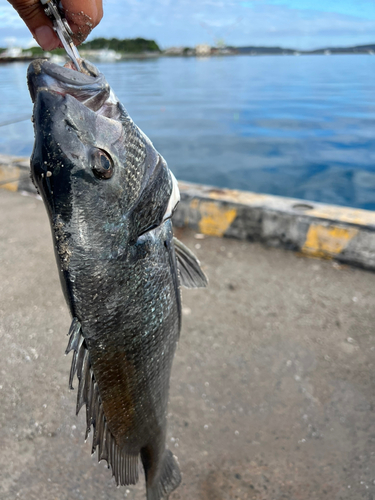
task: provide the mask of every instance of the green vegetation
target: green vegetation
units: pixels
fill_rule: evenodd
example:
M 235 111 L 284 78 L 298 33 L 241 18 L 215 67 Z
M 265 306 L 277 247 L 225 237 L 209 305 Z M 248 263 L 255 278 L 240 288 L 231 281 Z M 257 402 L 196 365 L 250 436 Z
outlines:
M 80 48 L 83 50 L 98 50 L 105 49 L 114 50 L 121 53 L 160 52 L 160 49 L 156 42 L 152 40 L 147 40 L 142 38 L 130 39 L 125 39 L 121 40 L 114 38 L 110 39 L 102 38 L 97 38 L 93 40 L 82 44 Z
M 160 52 L 160 49 L 155 41 L 141 38 L 120 40 L 115 38 L 110 39 L 102 38 L 98 38 L 82 44 L 78 49 L 87 50 L 96 50 L 107 49 L 114 50 L 120 53 L 131 53 L 154 52 Z M 39 46 L 26 49 L 23 49 L 23 53 L 31 52 L 33 57 L 42 57 L 45 51 L 43 51 Z M 61 48 L 51 51 L 52 54 L 62 55 L 66 55 L 65 50 Z
M 29 53 L 31 52 L 33 56 L 43 56 L 44 52 L 39 46 L 37 47 L 32 47 L 27 49 L 23 49 L 22 52 L 25 53 Z
M 32 56 L 37 57 L 43 57 L 45 51 L 38 46 L 36 47 L 32 47 L 27 49 L 23 49 L 22 53 L 30 53 L 31 51 Z M 51 52 L 51 53 L 59 55 L 66 55 L 66 53 L 64 49 L 63 48 L 59 48 L 52 51 Z

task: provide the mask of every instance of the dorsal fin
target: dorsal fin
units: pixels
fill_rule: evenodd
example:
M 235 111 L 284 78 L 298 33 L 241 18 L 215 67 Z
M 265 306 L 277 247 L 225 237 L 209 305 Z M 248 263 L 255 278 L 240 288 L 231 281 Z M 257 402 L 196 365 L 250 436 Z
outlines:
M 208 280 L 201 268 L 198 260 L 194 254 L 180 241 L 174 237 L 173 239 L 179 272 L 180 274 L 180 280 L 182 285 L 187 288 L 202 288 L 207 286 Z
M 89 352 L 86 343 L 82 334 L 81 325 L 77 318 L 74 318 L 69 332 L 70 336 L 66 353 L 68 353 L 73 349 L 73 354 L 69 385 L 72 389 L 72 382 L 75 372 L 79 381 L 77 396 L 77 402 L 76 413 L 78 413 L 83 405 L 86 404 L 86 440 L 92 425 L 93 429 L 92 454 L 98 447 L 98 461 L 106 460 L 111 469 L 117 485 L 123 485 L 136 484 L 138 480 L 138 469 L 139 455 L 131 455 L 127 453 L 125 449 L 120 449 L 114 437 L 108 427 L 99 391 L 91 365 Z

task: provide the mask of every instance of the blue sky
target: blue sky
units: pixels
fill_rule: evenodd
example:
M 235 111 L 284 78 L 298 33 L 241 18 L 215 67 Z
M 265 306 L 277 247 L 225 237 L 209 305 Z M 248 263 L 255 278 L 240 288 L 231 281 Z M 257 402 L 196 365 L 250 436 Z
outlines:
M 279 46 L 304 49 L 328 46 L 341 46 L 371 43 L 375 43 L 375 0 L 104 0 L 104 18 L 100 25 L 93 31 L 91 38 L 98 36 L 125 38 L 141 37 L 155 39 L 161 47 L 176 46 L 193 46 L 198 43 L 214 44 L 215 40 L 224 40 L 227 44 Z M 16 40 L 25 47 L 32 38 L 13 9 L 6 0 L 0 0 L 0 46 L 4 46 Z

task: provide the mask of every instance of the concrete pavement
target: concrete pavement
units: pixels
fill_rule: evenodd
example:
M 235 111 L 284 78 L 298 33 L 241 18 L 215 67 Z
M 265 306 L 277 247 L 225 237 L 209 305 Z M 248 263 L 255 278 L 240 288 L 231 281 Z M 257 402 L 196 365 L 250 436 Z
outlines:
M 375 274 L 326 261 L 305 258 L 284 250 L 264 247 L 259 244 L 208 236 L 197 240 L 189 230 L 178 230 L 177 236 L 196 252 L 211 282 L 207 290 L 183 290 L 183 328 L 171 379 L 168 443 L 180 462 L 184 480 L 170 500 L 375 500 L 375 310 L 374 306 Z M 23 197 L 19 193 L 0 190 L 0 498 L 34 500 L 114 500 L 123 499 L 140 500 L 145 498 L 143 477 L 137 487 L 117 489 L 109 471 L 90 456 L 90 443 L 84 443 L 84 414 L 75 417 L 75 392 L 68 389 L 70 356 L 64 356 L 70 319 L 59 285 L 48 222 L 42 203 L 33 197 Z

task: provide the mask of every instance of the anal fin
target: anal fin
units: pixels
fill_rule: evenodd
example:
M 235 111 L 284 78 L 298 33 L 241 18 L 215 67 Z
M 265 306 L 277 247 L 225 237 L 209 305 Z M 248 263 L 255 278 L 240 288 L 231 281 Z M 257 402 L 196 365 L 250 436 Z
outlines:
M 86 404 L 86 420 L 87 424 L 86 435 L 86 440 L 92 425 L 93 431 L 92 454 L 97 448 L 98 461 L 106 460 L 108 465 L 111 469 L 117 485 L 123 485 L 136 484 L 138 480 L 138 469 L 139 455 L 129 454 L 124 448 L 120 448 L 116 442 L 115 438 L 108 427 L 104 412 L 99 390 L 91 364 L 89 351 L 81 331 L 81 325 L 77 318 L 74 318 L 69 331 L 70 336 L 66 352 L 73 350 L 72 367 L 71 365 L 69 385 L 71 389 L 74 375 L 76 372 L 79 383 L 77 394 L 77 405 L 76 409 L 77 415 L 82 406 Z

